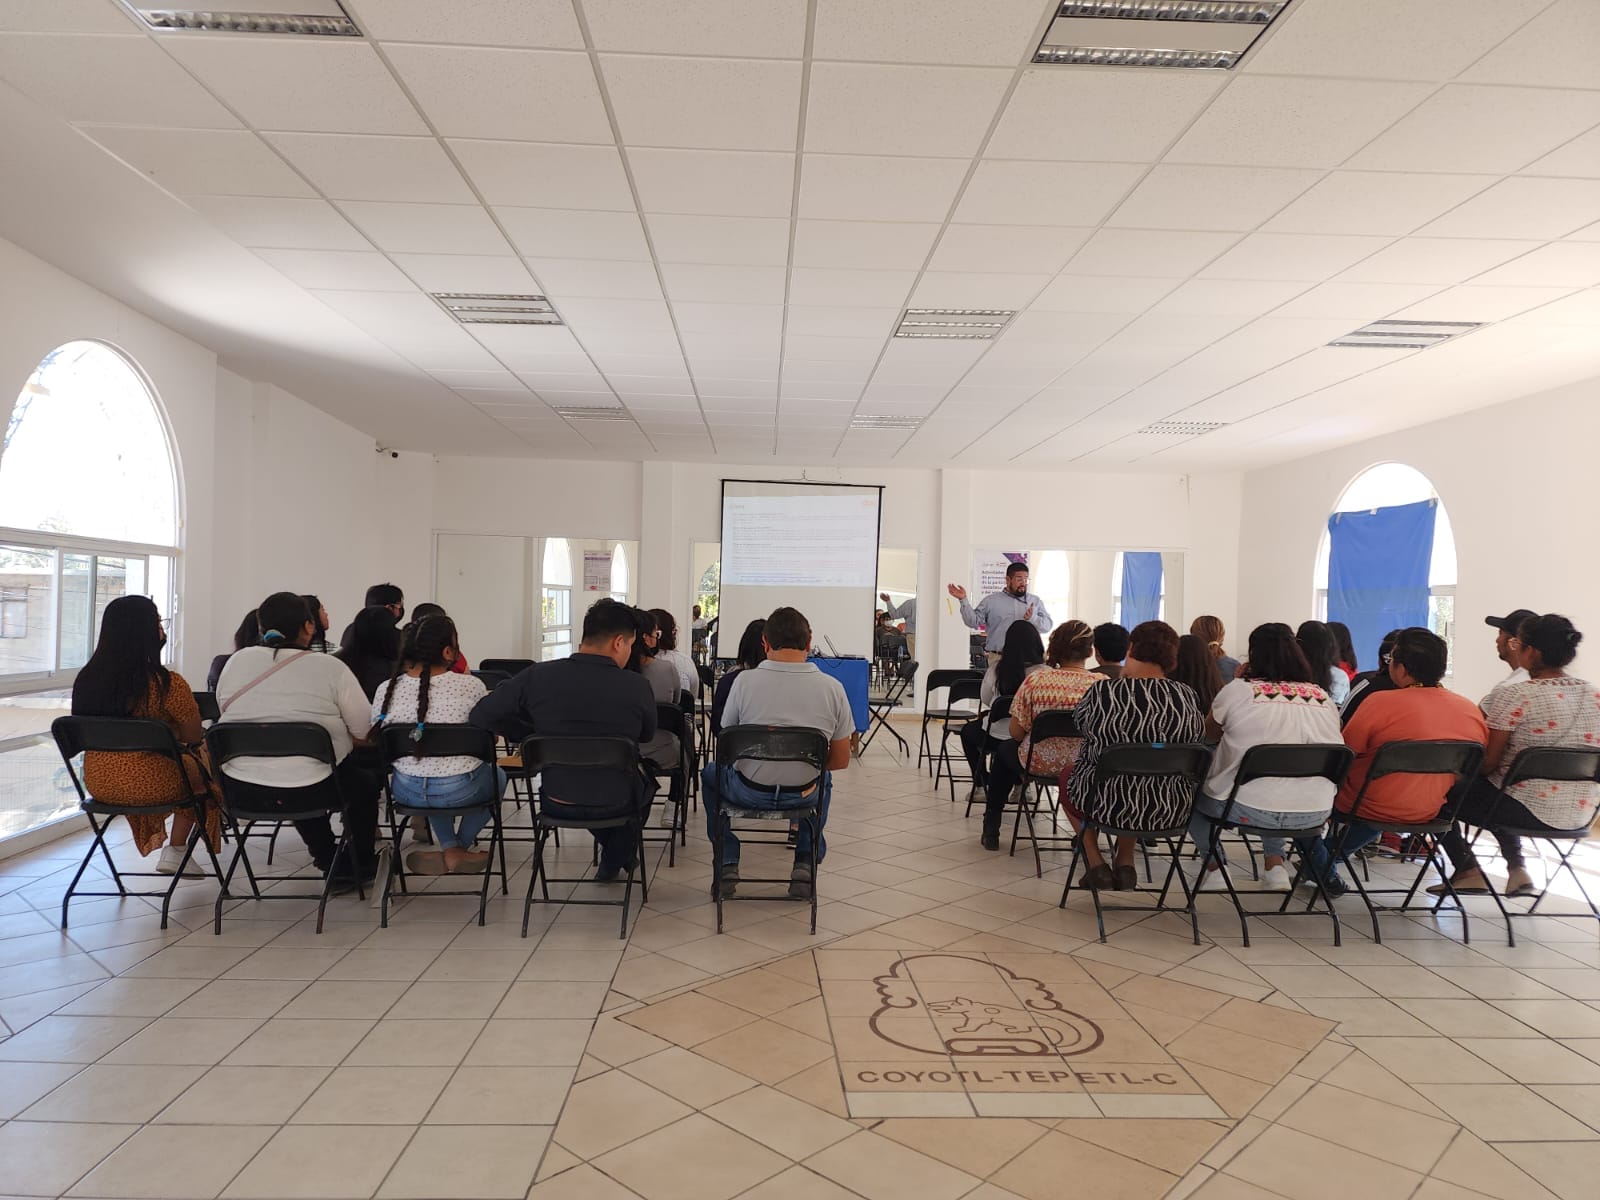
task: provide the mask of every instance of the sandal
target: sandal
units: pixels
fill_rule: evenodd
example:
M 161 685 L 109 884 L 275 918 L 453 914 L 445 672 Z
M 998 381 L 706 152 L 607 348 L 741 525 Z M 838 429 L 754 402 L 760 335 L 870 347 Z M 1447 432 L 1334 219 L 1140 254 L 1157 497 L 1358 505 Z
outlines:
M 1111 867 L 1103 863 L 1089 869 L 1085 876 L 1084 883 L 1090 890 L 1099 891 L 1115 890 L 1116 884 Z
M 1114 886 L 1117 891 L 1133 891 L 1138 889 L 1138 872 L 1134 866 L 1127 866 L 1119 865 L 1114 868 Z

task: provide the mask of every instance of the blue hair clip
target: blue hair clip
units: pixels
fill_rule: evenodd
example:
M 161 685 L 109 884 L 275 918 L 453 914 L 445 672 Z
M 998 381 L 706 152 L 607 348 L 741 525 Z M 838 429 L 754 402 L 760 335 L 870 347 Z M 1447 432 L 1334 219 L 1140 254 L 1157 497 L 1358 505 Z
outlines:
M 275 629 L 270 629 L 262 632 L 261 637 L 261 641 L 265 643 L 275 640 L 285 640 L 285 636 L 282 632 Z

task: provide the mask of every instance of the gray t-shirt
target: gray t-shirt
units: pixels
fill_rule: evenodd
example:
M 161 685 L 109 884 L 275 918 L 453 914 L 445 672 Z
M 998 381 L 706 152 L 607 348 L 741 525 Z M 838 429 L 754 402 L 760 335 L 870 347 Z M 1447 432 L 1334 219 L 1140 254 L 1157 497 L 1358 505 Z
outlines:
M 824 674 L 813 664 L 766 660 L 755 669 L 742 671 L 734 684 L 721 721 L 725 730 L 740 723 L 807 728 L 820 730 L 831 742 L 850 738 L 856 727 L 846 692 L 837 680 Z M 751 783 L 778 787 L 799 786 L 812 781 L 813 773 L 803 764 L 739 760 L 734 767 Z

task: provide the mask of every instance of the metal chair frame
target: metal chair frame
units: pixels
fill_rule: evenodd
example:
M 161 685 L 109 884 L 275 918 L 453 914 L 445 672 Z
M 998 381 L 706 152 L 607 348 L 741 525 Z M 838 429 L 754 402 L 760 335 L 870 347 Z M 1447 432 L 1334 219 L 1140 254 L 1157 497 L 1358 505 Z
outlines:
M 928 731 L 931 722 L 945 723 L 956 718 L 965 719 L 977 714 L 967 712 L 961 712 L 951 716 L 948 697 L 941 711 L 932 708 L 932 701 L 935 694 L 941 691 L 947 692 L 953 683 L 961 679 L 977 679 L 981 683 L 983 672 L 970 669 L 939 669 L 928 672 L 925 681 L 924 704 L 916 765 L 920 770 L 925 754 L 931 762 L 933 752 Z
M 687 820 L 690 779 L 694 776 L 695 751 L 692 732 L 693 718 L 677 705 L 657 703 L 658 730 L 674 734 L 679 740 L 679 763 L 674 767 L 656 765 L 654 776 L 668 780 L 669 790 L 666 802 L 672 806 L 672 824 L 664 838 L 647 830 L 641 832 L 643 840 L 650 843 L 665 842 L 668 848 L 668 867 L 675 867 L 676 847 L 687 844 Z M 682 780 L 681 793 L 677 801 L 671 800 L 671 785 L 674 780 Z
M 984 718 L 984 710 L 981 699 L 981 678 L 969 677 L 954 681 L 948 688 L 947 702 L 942 716 L 936 716 L 941 726 L 939 749 L 932 759 L 935 769 L 933 782 L 936 790 L 941 779 L 948 777 L 950 782 L 951 802 L 955 803 L 955 783 L 972 781 L 970 774 L 957 776 L 950 758 L 948 744 L 951 733 L 957 722 L 964 724 L 964 718 Z M 979 704 L 974 710 L 957 710 L 955 705 L 975 700 Z
M 910 746 L 906 739 L 888 723 L 888 717 L 898 706 L 900 701 L 911 687 L 919 664 L 914 660 L 906 659 L 898 662 L 893 670 L 889 686 L 881 696 L 869 699 L 869 729 L 866 735 L 860 742 L 856 753 L 858 758 L 863 757 L 880 730 L 887 732 L 898 744 L 903 755 L 910 757 Z
M 1070 848 L 1076 844 L 1077 835 L 1073 833 L 1063 836 L 1059 834 L 1058 809 L 1052 798 L 1053 790 L 1059 788 L 1059 778 L 1033 772 L 1033 754 L 1040 742 L 1060 738 L 1082 738 L 1072 709 L 1052 709 L 1037 713 L 1029 733 L 1029 749 L 1027 759 L 1022 765 L 1024 774 L 1024 788 L 1032 788 L 1033 804 L 1028 803 L 1027 792 L 1018 806 L 1011 836 L 1010 855 L 1014 856 L 1020 831 L 1025 821 L 1027 830 L 1026 838 L 1032 850 L 1036 868 L 1036 877 L 1042 878 L 1041 847 L 1054 850 Z M 1051 836 L 1042 838 L 1038 835 L 1034 822 L 1039 809 L 1048 803 L 1052 829 Z M 1146 875 L 1150 874 L 1148 856 L 1146 852 Z
M 536 665 L 535 660 L 526 658 L 485 658 L 479 662 L 478 670 L 489 672 L 501 672 L 510 677 Z

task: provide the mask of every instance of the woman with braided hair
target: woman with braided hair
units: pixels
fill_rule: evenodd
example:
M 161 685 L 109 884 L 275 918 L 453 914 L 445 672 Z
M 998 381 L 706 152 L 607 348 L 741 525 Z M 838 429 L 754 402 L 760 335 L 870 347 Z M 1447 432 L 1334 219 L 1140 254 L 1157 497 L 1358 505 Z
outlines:
M 439 758 L 403 758 L 392 764 L 391 791 L 397 802 L 441 811 L 429 816 L 429 823 L 438 851 L 414 851 L 406 857 L 406 870 L 423 875 L 482 872 L 489 856 L 470 848 L 491 817 L 485 808 L 472 808 L 454 815 L 450 810 L 479 804 L 503 794 L 506 778 L 497 766 L 464 756 Z M 428 615 L 405 627 L 400 663 L 386 685 L 374 694 L 372 706 L 374 726 L 411 724 L 419 734 L 430 724 L 466 724 L 474 705 L 488 693 L 483 683 L 474 676 L 454 673 L 451 666 L 459 655 L 456 627 L 447 615 Z

